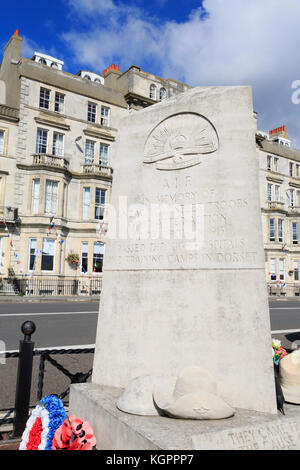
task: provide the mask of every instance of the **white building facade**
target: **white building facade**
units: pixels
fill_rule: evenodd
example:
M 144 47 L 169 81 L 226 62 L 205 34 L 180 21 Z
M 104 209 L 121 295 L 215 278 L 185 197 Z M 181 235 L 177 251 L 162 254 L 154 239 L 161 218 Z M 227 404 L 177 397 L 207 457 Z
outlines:
M 285 125 L 268 134 L 260 132 L 257 135 L 257 147 L 259 156 L 261 204 L 266 262 L 266 276 L 270 295 L 285 296 L 291 296 L 300 295 L 300 215 L 300 151 L 293 149 L 287 135 Z

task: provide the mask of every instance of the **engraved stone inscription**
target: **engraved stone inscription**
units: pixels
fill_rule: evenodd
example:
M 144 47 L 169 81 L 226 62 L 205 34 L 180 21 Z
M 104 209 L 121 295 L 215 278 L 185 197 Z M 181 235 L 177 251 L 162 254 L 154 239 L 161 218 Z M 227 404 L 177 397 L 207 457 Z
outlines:
M 149 164 L 155 163 L 158 170 L 178 170 L 201 164 L 201 154 L 210 154 L 217 151 L 219 146 L 217 134 L 212 124 L 206 119 L 198 114 L 190 113 L 182 113 L 170 117 L 159 124 L 151 133 L 146 143 L 144 155 L 144 163 Z
M 300 439 L 300 421 L 291 419 L 284 422 L 277 421 L 255 426 L 244 427 L 223 431 L 219 433 L 209 433 L 205 435 L 193 436 L 192 440 L 194 449 L 201 450 L 278 450 L 294 450 L 299 449 Z

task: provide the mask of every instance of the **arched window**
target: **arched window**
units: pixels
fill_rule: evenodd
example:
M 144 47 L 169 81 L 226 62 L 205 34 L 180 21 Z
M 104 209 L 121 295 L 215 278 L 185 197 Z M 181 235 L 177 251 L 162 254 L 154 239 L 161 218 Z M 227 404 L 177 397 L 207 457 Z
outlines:
M 52 62 L 51 65 L 52 68 L 54 68 L 58 69 L 59 67 L 57 63 L 56 62 Z
M 47 65 L 47 63 L 45 59 L 44 58 L 40 58 L 39 61 L 39 63 L 46 65 Z
M 87 73 L 84 77 L 85 79 L 90 80 L 91 80 L 91 78 Z
M 155 100 L 156 100 L 156 86 L 153 84 L 151 84 L 150 87 L 150 91 L 149 95 L 150 99 Z
M 165 88 L 161 88 L 160 91 L 160 100 L 162 100 L 166 99 L 167 95 L 166 89 Z

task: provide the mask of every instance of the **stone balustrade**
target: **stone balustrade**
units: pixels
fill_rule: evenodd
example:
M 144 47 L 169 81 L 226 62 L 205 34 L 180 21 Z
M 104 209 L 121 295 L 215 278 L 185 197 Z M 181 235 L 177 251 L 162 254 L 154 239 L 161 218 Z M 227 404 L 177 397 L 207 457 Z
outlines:
M 83 166 L 82 164 L 82 169 L 83 173 L 90 174 L 100 174 L 110 176 L 112 175 L 112 168 L 108 166 L 106 166 L 99 164 L 84 164 Z
M 57 156 L 54 156 L 50 154 L 34 154 L 33 157 L 33 164 L 36 165 L 41 165 L 59 168 L 69 169 L 69 163 L 65 158 Z

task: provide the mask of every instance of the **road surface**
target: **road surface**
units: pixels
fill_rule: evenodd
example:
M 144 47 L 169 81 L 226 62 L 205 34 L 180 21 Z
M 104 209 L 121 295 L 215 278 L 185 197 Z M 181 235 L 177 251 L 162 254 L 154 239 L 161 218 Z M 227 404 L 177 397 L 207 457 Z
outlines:
M 95 343 L 96 332 L 98 316 L 98 302 L 30 303 L 0 303 L 0 340 L 5 342 L 7 351 L 17 349 L 21 335 L 20 327 L 24 321 L 31 320 L 35 322 L 37 330 L 33 337 L 36 347 L 40 348 L 65 346 L 90 345 Z M 270 306 L 271 329 L 275 334 L 300 332 L 300 300 L 271 300 Z
M 98 302 L 33 303 L 27 303 L 4 303 L 0 304 L 0 340 L 4 342 L 8 351 L 18 349 L 19 341 L 22 337 L 20 326 L 27 320 L 32 320 L 36 325 L 37 329 L 32 338 L 35 343 L 35 348 L 61 347 L 76 345 L 88 345 L 95 344 L 96 332 L 98 316 Z

